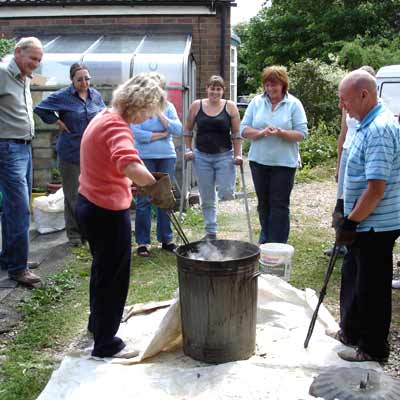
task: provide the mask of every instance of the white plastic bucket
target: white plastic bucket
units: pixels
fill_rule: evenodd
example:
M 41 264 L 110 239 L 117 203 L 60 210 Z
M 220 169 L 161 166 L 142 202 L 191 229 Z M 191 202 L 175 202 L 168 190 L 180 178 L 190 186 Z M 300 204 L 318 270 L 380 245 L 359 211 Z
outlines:
M 291 261 L 294 251 L 294 247 L 288 244 L 278 243 L 266 243 L 260 245 L 260 272 L 274 275 L 278 276 L 287 281 L 290 279 L 291 267 Z

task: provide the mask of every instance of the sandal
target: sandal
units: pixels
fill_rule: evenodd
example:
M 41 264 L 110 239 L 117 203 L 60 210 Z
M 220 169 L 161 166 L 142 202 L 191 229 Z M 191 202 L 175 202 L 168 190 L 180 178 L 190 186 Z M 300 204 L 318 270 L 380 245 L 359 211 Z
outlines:
M 149 251 L 145 245 L 140 245 L 142 246 L 138 246 L 137 251 L 137 255 L 143 257 L 149 257 L 150 255 Z

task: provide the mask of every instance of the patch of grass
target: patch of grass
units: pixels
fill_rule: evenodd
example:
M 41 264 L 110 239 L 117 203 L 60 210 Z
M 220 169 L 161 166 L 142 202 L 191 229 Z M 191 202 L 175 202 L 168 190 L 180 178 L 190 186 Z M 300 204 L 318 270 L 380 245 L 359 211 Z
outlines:
M 312 168 L 308 166 L 304 166 L 303 168 L 297 170 L 295 178 L 296 183 L 308 183 L 314 181 L 323 181 L 328 179 L 332 179 L 335 173 L 336 165 L 336 159 L 332 158 L 317 166 Z
M 327 269 L 329 258 L 322 253 L 332 245 L 331 236 L 325 229 L 318 229 L 308 226 L 300 229 L 292 230 L 289 241 L 295 248 L 295 252 L 292 261 L 292 270 L 290 282 L 292 285 L 300 289 L 311 288 L 317 291 L 317 296 L 323 284 Z M 336 261 L 336 264 L 329 282 L 327 296 L 328 297 L 332 296 L 336 300 L 338 300 L 340 277 L 341 258 Z
M 72 341 L 76 334 L 86 324 L 88 301 L 87 297 L 88 285 L 88 278 L 82 278 L 82 272 L 88 270 L 88 263 L 73 262 L 62 272 L 54 275 L 47 283 L 45 287 L 33 290 L 33 294 L 19 305 L 18 310 L 21 314 L 23 321 L 15 337 L 2 352 L 4 359 L 1 365 L 0 374 L 0 399 L 5 400 L 26 400 L 35 399 L 43 389 L 58 361 L 56 354 L 61 351 Z

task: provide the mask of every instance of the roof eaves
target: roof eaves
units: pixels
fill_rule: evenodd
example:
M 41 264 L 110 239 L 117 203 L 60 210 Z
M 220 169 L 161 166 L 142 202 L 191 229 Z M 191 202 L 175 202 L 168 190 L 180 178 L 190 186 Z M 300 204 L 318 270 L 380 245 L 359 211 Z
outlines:
M 235 0 L 0 0 L 0 6 L 15 7 L 26 7 L 55 6 L 118 6 L 122 5 L 129 6 L 136 6 L 140 5 L 153 6 L 192 6 L 194 5 L 207 6 L 214 9 L 217 4 L 226 4 L 231 6 L 235 6 Z

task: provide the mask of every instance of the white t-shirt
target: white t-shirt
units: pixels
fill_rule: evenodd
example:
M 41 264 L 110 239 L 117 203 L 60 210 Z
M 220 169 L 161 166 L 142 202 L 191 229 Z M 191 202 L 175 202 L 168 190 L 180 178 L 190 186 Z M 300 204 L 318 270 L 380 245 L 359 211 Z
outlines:
M 343 149 L 347 149 L 346 150 L 350 147 L 359 124 L 359 121 L 354 118 L 350 117 L 347 113 L 346 116 L 347 131 L 345 141 L 343 144 Z

